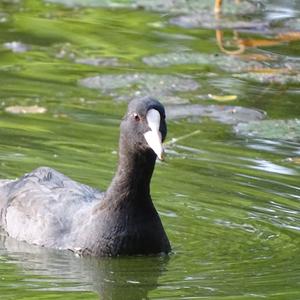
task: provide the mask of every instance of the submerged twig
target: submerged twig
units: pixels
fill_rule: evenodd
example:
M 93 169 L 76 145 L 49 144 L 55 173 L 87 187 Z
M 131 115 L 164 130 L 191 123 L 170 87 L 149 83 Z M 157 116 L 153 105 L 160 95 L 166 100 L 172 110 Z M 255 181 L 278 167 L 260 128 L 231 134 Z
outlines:
M 181 136 L 177 138 L 173 138 L 169 141 L 164 144 L 165 146 L 165 147 L 175 144 L 177 142 L 185 139 L 200 133 L 202 131 L 200 130 L 196 130 L 188 134 Z
M 222 0 L 215 0 L 215 4 L 214 9 L 215 14 L 219 14 L 221 11 L 222 4 Z
M 220 14 L 222 10 L 222 6 L 223 0 L 215 0 L 214 11 L 215 14 Z M 235 4 L 238 5 L 240 4 L 240 0 L 235 0 Z

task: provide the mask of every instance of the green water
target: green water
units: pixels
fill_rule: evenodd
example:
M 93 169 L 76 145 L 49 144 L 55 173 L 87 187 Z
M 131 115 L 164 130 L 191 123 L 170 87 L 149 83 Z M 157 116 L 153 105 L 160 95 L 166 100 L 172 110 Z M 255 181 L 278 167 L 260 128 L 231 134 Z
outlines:
M 67 1 L 70 5 L 33 0 L 29 1 L 0 1 L 0 178 L 15 178 L 41 165 L 50 166 L 77 180 L 104 190 L 113 176 L 116 164 L 119 123 L 129 99 L 144 94 L 156 95 L 163 103 L 176 105 L 181 103 L 202 104 L 233 105 L 264 110 L 269 120 L 294 120 L 300 117 L 300 64 L 300 40 L 288 40 L 276 45 L 246 49 L 245 57 L 235 57 L 222 53 L 216 42 L 215 30 L 203 25 L 183 27 L 170 20 L 179 15 L 156 9 L 135 9 L 125 5 L 132 1 L 114 1 L 123 4 L 122 8 L 101 7 L 101 1 L 88 1 L 91 7 L 73 6 L 83 1 Z M 300 137 L 285 141 L 285 136 L 275 139 L 262 136 L 236 134 L 233 126 L 205 118 L 187 118 L 168 121 L 167 162 L 157 164 L 152 183 L 152 195 L 172 245 L 173 253 L 168 257 L 136 257 L 107 259 L 79 258 L 68 252 L 49 250 L 18 242 L 0 233 L 0 299 L 249 299 L 300 299 L 299 211 L 300 205 Z M 257 20 L 271 23 L 268 28 L 240 30 L 240 38 L 271 39 L 282 33 L 300 30 L 300 8 L 296 1 L 289 1 L 289 12 L 284 1 L 266 1 L 266 10 L 257 14 L 224 16 L 224 23 Z M 8 108 L 15 105 L 24 106 L 38 105 L 48 110 L 42 114 L 14 114 L 7 112 Z M 87 88 L 81 81 L 98 75 L 102 82 L 99 87 Z M 211 99 L 208 94 L 222 96 L 234 95 L 238 98 L 227 103 Z M 204 4 L 208 18 L 206 23 L 213 23 L 213 16 Z M 225 36 L 227 43 L 232 37 L 232 30 L 226 29 Z M 264 68 L 266 74 L 255 72 L 252 68 Z M 284 71 L 269 71 L 274 68 L 289 69 Z M 22 42 L 22 48 L 11 42 Z M 179 138 L 177 142 L 171 143 L 172 138 Z M 258 59 L 258 55 L 265 56 L 263 60 Z

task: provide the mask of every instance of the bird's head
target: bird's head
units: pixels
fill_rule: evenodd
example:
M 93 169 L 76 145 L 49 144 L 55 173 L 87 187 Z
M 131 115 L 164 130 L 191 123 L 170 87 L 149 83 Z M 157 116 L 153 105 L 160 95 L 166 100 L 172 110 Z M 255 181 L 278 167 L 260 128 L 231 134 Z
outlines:
M 128 110 L 121 124 L 121 137 L 126 143 L 127 147 L 140 151 L 148 151 L 150 148 L 157 156 L 161 161 L 164 157 L 164 151 L 162 143 L 165 139 L 167 132 L 167 128 L 165 118 L 165 111 L 163 105 L 155 99 L 148 97 L 137 99 L 131 101 L 128 106 Z

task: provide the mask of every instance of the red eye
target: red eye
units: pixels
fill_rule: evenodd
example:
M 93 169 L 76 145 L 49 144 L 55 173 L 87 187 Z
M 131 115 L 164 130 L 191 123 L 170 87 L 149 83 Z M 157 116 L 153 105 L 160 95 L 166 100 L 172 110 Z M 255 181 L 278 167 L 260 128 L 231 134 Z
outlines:
M 138 114 L 136 113 L 134 113 L 133 116 L 135 120 L 136 121 L 140 121 L 140 118 Z

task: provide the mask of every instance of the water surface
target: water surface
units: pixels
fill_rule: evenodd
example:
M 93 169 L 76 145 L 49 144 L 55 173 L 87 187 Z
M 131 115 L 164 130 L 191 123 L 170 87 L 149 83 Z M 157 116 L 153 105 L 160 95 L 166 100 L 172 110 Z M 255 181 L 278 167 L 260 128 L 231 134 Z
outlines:
M 295 124 L 300 115 L 299 95 L 300 91 L 300 24 L 299 5 L 294 1 L 264 1 L 264 7 L 243 7 L 250 12 L 228 14 L 215 18 L 211 11 L 212 3 L 207 1 L 201 6 L 193 6 L 194 10 L 201 9 L 201 18 L 195 18 L 190 8 L 184 9 L 184 15 L 170 8 L 148 7 L 135 8 L 126 1 L 118 1 L 118 7 L 101 6 L 97 1 L 88 1 L 89 6 L 79 6 L 82 1 L 1 1 L 0 6 L 0 178 L 15 178 L 41 165 L 50 166 L 77 180 L 103 190 L 107 187 L 114 173 L 120 120 L 130 99 L 142 95 L 154 95 L 167 105 L 179 110 L 181 105 L 202 105 L 239 106 L 265 112 L 264 118 L 271 121 L 289 120 Z M 270 138 L 268 133 L 255 134 L 235 130 L 236 122 L 222 122 L 190 113 L 178 119 L 168 119 L 167 162 L 157 164 L 152 183 L 152 195 L 173 247 L 173 253 L 168 257 L 139 257 L 104 259 L 80 258 L 68 252 L 45 249 L 15 241 L 0 232 L 0 299 L 222 299 L 300 299 L 299 217 L 300 185 L 300 138 L 297 125 L 288 128 L 293 138 L 288 140 L 285 131 L 276 138 Z M 30 114 L 12 113 L 16 106 L 35 106 L 48 110 L 43 113 Z M 246 47 L 238 56 L 229 52 L 238 48 L 232 39 L 236 33 Z M 219 21 L 225 29 L 221 32 L 215 28 Z M 226 51 L 222 50 L 221 33 Z

